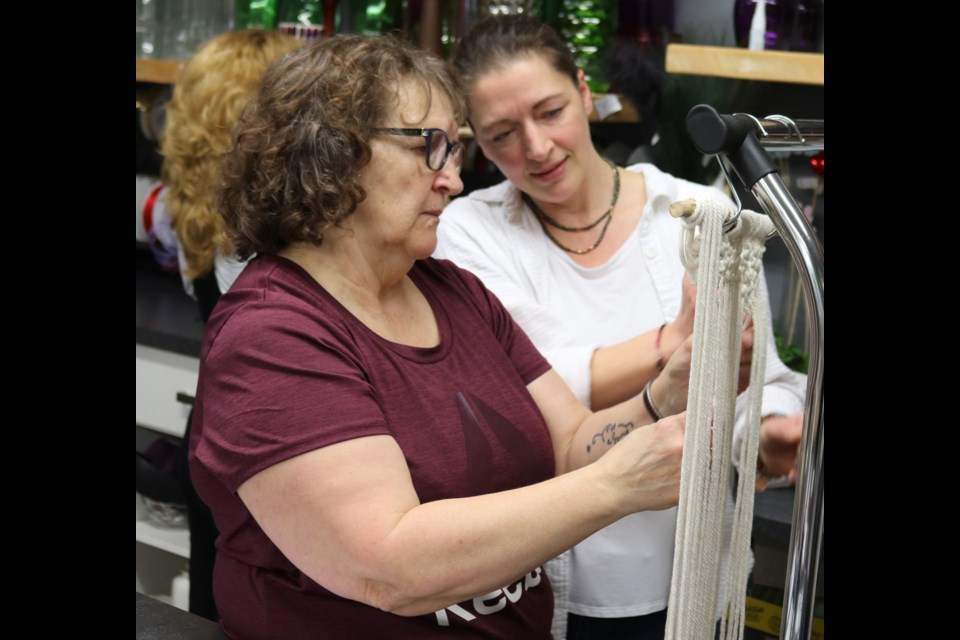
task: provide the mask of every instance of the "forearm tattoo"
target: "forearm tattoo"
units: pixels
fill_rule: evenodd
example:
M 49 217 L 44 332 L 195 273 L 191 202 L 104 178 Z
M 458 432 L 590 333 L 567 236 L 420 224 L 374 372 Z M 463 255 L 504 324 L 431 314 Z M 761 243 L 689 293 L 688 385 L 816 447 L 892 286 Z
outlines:
M 610 446 L 614 445 L 621 440 L 634 429 L 635 424 L 631 421 L 626 423 L 612 423 L 605 426 L 601 431 L 594 435 L 590 442 L 586 447 L 586 452 L 590 453 L 594 447 L 599 443 L 605 443 Z

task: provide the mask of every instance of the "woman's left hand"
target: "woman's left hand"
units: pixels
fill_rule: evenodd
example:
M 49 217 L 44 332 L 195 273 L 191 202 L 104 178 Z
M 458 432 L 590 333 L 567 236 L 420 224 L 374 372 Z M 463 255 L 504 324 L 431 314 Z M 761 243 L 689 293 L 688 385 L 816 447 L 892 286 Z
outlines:
M 665 365 L 664 369 L 654 381 L 651 387 L 651 394 L 656 405 L 664 416 L 674 415 L 686 410 L 687 405 L 692 358 L 692 351 L 693 337 L 691 333 L 674 352 Z
M 796 481 L 797 470 L 796 466 L 799 447 L 802 435 L 802 413 L 788 416 L 768 416 L 761 421 L 758 463 L 757 490 L 763 490 L 770 479 L 786 475 L 792 483 Z

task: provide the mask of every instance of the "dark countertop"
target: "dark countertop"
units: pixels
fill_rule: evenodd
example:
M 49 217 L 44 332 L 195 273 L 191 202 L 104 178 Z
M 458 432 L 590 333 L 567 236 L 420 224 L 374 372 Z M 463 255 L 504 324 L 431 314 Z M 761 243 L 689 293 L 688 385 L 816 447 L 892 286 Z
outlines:
M 138 268 L 136 272 L 136 304 L 137 324 L 136 343 L 143 345 L 192 357 L 199 357 L 203 332 L 203 326 L 197 302 L 186 294 L 179 276 L 158 271 Z
M 227 637 L 219 632 L 219 625 L 209 620 L 177 608 L 151 597 L 137 592 L 136 597 L 136 640 L 221 640 Z
M 795 493 L 795 487 L 784 487 L 786 488 L 769 489 L 755 495 L 754 510 L 753 540 L 771 545 L 784 548 L 788 547 L 792 525 L 793 509 Z

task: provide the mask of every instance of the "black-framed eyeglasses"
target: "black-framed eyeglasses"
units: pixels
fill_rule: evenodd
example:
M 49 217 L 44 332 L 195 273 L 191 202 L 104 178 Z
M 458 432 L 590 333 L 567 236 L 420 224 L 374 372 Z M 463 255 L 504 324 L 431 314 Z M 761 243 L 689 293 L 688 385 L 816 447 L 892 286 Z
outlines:
M 449 159 L 453 159 L 454 166 L 459 174 L 462 168 L 464 146 L 461 141 L 450 142 L 449 138 L 443 129 L 435 128 L 375 128 L 373 132 L 394 135 L 398 135 L 424 138 L 425 142 L 424 150 L 426 166 L 433 171 L 441 171 Z

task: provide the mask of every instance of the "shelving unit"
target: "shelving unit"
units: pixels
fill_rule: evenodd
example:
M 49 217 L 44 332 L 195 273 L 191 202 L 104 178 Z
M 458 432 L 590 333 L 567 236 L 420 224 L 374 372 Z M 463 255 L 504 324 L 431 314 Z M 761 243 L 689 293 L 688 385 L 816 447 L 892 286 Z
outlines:
M 163 84 L 173 84 L 177 74 L 186 61 L 170 60 L 158 60 L 136 59 L 136 81 Z M 622 96 L 609 96 L 605 94 L 598 94 L 594 96 L 595 102 L 613 99 L 619 103 L 620 110 L 601 120 L 608 122 L 639 122 L 639 117 L 636 109 L 629 100 Z M 460 129 L 460 137 L 470 139 L 473 135 L 468 126 Z M 591 117 L 591 121 L 601 121 L 596 109 Z
M 780 82 L 824 86 L 824 54 L 781 51 L 755 51 L 739 48 L 674 44 L 670 44 L 667 48 L 665 68 L 668 73 L 708 76 L 738 79 Z
M 137 343 L 136 348 L 136 424 L 157 432 L 179 438 L 183 437 L 190 408 L 184 401 L 195 394 L 199 370 L 199 359 L 160 349 L 150 347 Z
M 667 46 L 666 71 L 672 73 L 724 77 L 738 79 L 773 81 L 803 84 L 824 85 L 824 54 L 782 51 L 754 51 L 740 48 L 675 44 L 671 44 Z M 136 81 L 164 84 L 172 84 L 185 61 L 173 60 L 136 59 Z
M 183 66 L 186 61 L 174 60 L 140 59 L 136 59 L 136 81 L 163 84 L 171 84 L 175 81 L 176 75 Z
M 137 270 L 136 412 L 138 452 L 159 436 L 183 437 L 190 408 L 186 402 L 195 394 L 199 367 L 199 342 L 202 331 L 195 302 L 184 294 L 180 280 Z M 149 518 L 141 497 L 136 495 L 136 587 L 138 592 L 171 601 L 173 579 L 187 569 L 190 555 L 190 533 L 187 526 L 171 527 L 158 524 Z
M 189 531 L 186 527 L 180 528 L 174 528 L 162 527 L 146 519 L 137 519 L 136 524 L 136 540 L 140 542 L 189 560 Z
M 189 531 L 187 527 L 166 527 L 156 524 L 148 518 L 141 497 L 137 493 L 136 498 L 136 591 L 160 599 L 169 604 L 173 604 L 171 589 L 173 578 L 187 570 L 190 552 Z

